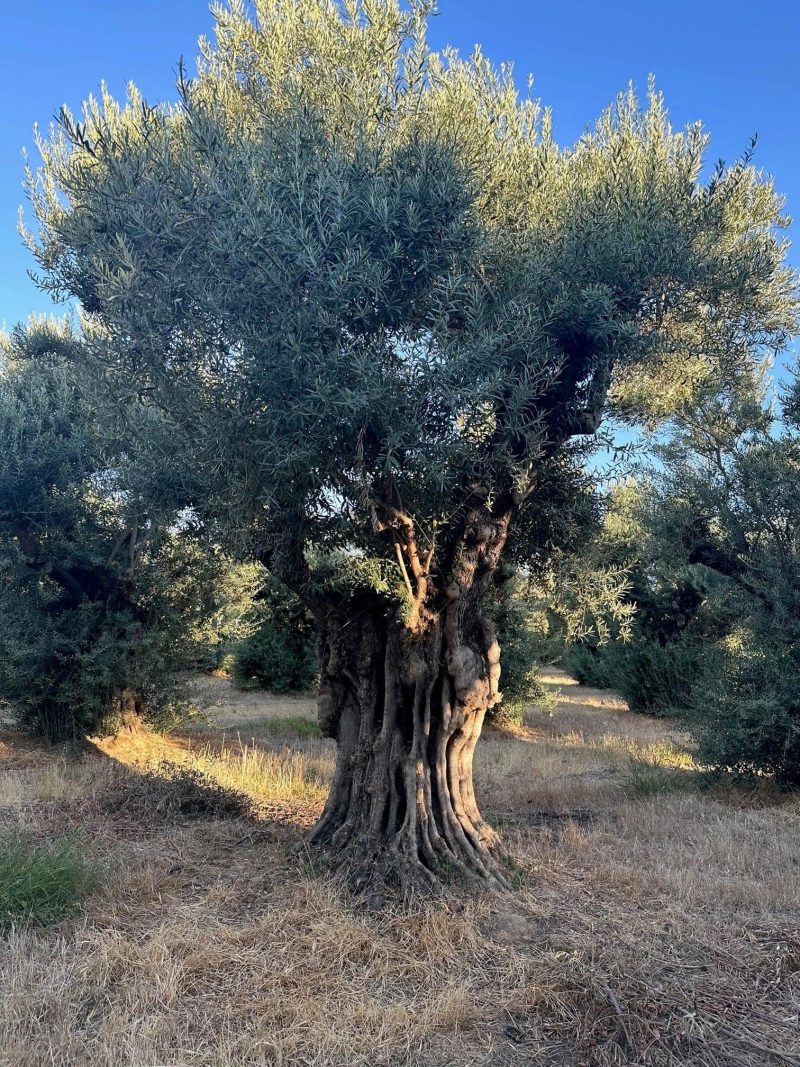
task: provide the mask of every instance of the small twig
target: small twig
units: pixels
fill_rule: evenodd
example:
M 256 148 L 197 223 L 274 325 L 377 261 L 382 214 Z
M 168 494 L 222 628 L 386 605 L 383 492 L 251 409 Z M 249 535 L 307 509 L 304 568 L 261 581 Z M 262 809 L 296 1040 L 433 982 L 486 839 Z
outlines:
M 611 988 L 604 983 L 599 982 L 598 986 L 610 1004 L 615 1014 L 622 1029 L 627 1044 L 630 1051 L 633 1052 L 635 1047 L 632 1036 L 628 1027 L 627 1021 L 630 1013 L 624 1012 L 615 994 Z
M 776 1048 L 772 1048 L 765 1046 L 750 1038 L 738 1033 L 731 1028 L 721 1024 L 719 1029 L 726 1033 L 737 1041 L 752 1049 L 777 1058 L 793 1067 L 800 1067 L 800 1056 L 783 1052 Z

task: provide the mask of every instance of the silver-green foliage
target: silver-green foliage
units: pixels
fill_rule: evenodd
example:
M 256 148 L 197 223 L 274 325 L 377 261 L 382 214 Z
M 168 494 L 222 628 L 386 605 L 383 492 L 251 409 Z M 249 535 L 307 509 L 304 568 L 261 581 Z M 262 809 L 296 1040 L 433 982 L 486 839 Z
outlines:
M 565 598 L 579 624 L 568 631 L 572 641 L 565 654 L 565 665 L 581 683 L 620 691 L 633 711 L 667 715 L 686 706 L 699 672 L 705 644 L 720 634 L 719 612 L 708 606 L 709 578 L 677 557 L 653 528 L 653 520 L 660 510 L 652 505 L 648 479 L 651 473 L 645 466 L 638 482 L 632 479 L 614 487 L 605 498 L 604 523 L 570 567 L 578 572 L 556 599 L 556 609 L 563 615 Z
M 314 550 L 343 549 L 343 559 L 375 561 L 362 574 L 390 573 L 389 589 L 403 596 L 392 539 L 385 536 L 385 508 L 401 502 L 434 566 L 466 497 L 546 507 L 542 471 L 568 465 L 567 442 L 595 430 L 607 409 L 628 420 L 659 421 L 703 382 L 739 373 L 762 345 L 782 346 L 794 322 L 794 281 L 782 265 L 781 204 L 772 185 L 745 161 L 700 180 L 706 137 L 699 127 L 673 132 L 660 96 L 651 90 L 644 111 L 629 91 L 573 147 L 560 147 L 553 140 L 549 115 L 535 100 L 518 97 L 508 68 L 495 69 L 478 51 L 468 59 L 428 50 L 424 34 L 431 3 L 415 0 L 407 11 L 394 0 L 256 0 L 252 20 L 241 3 L 215 8 L 216 40 L 204 43 L 196 79 L 180 78 L 176 105 L 150 107 L 133 87 L 125 105 L 102 93 L 77 121 L 65 113 L 50 138 L 39 141 L 44 165 L 29 178 L 39 232 L 29 237 L 50 292 L 79 299 L 86 329 L 80 359 L 98 369 L 114 395 L 157 399 L 182 449 L 191 451 L 204 498 L 222 504 L 228 525 L 295 588 L 305 587 Z M 540 549 L 538 523 L 521 521 L 513 538 L 518 558 Z
M 40 322 L 3 340 L 5 361 L 0 374 L 0 697 L 21 723 L 53 740 L 79 741 L 84 734 L 112 728 L 128 712 L 155 719 L 170 713 L 179 695 L 180 672 L 202 655 L 207 637 L 202 625 L 213 609 L 224 561 L 199 547 L 181 517 L 169 471 L 158 477 L 114 424 L 102 419 L 89 381 L 79 373 L 68 355 L 76 342 L 68 328 Z
M 716 606 L 718 625 L 716 640 L 705 643 L 696 682 L 688 695 L 688 720 L 699 741 L 701 755 L 711 766 L 748 773 L 768 773 L 789 784 L 800 783 L 800 446 L 796 405 L 797 377 L 795 373 L 780 422 L 757 388 L 743 395 L 718 396 L 687 413 L 662 453 L 663 469 L 655 480 L 651 501 L 651 527 L 666 556 L 707 576 L 708 602 Z
M 571 648 L 566 663 L 582 681 L 619 689 L 634 710 L 679 715 L 697 738 L 700 758 L 711 768 L 750 774 L 769 774 L 786 783 L 800 782 L 800 532 L 800 453 L 796 374 L 779 413 L 767 401 L 765 367 L 761 372 L 698 395 L 674 417 L 672 431 L 657 447 L 657 461 L 640 481 L 613 495 L 610 519 L 586 557 L 595 566 L 612 560 L 628 569 L 627 601 L 632 610 L 626 634 L 613 626 L 607 641 L 588 640 Z

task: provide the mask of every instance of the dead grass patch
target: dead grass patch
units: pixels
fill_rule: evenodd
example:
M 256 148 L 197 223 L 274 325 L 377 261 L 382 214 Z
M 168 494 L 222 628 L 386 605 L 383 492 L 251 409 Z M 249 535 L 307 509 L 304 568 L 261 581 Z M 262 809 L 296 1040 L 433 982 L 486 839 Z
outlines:
M 79 761 L 70 761 L 63 759 L 54 760 L 41 764 L 33 765 L 26 769 L 15 767 L 9 769 L 0 766 L 0 811 L 12 811 L 50 802 L 67 802 L 91 795 L 114 774 L 113 768 L 97 760 Z
M 800 1063 L 800 803 L 764 792 L 698 788 L 692 755 L 672 724 L 632 715 L 616 705 L 587 703 L 574 689 L 552 718 L 529 713 L 526 731 L 479 746 L 477 782 L 483 806 L 503 827 L 519 888 L 513 895 L 457 903 L 409 901 L 379 914 L 363 914 L 334 881 L 312 875 L 298 850 L 302 830 L 318 813 L 333 766 L 331 743 L 297 737 L 288 745 L 278 736 L 245 742 L 208 730 L 170 738 L 139 737 L 99 743 L 97 756 L 72 766 L 56 761 L 0 774 L 0 809 L 44 834 L 69 816 L 106 852 L 105 877 L 84 914 L 46 932 L 14 931 L 0 941 L 0 1063 L 5 1067 L 145 1067 L 290 1067 L 609 1067 L 621 1065 L 747 1067 Z M 200 819 L 170 792 L 175 781 L 196 775 L 204 789 Z M 669 790 L 632 787 L 631 772 L 670 779 Z M 230 794 L 245 806 L 225 807 Z
M 241 689 L 236 687 L 229 677 L 220 675 L 201 675 L 193 681 L 193 695 L 197 701 L 200 712 L 199 726 L 202 730 L 204 723 L 218 730 L 230 732 L 239 730 L 248 735 L 254 724 L 262 723 L 266 719 L 273 721 L 289 718 L 303 718 L 310 722 L 316 722 L 316 698 L 312 695 L 276 695 L 257 689 Z

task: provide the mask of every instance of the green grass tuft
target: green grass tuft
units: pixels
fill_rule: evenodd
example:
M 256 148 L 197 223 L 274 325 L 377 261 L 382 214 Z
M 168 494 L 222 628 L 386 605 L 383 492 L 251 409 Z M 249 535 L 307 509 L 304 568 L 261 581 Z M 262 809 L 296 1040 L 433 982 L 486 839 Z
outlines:
M 39 925 L 48 925 L 58 921 L 73 912 L 82 898 L 91 891 L 98 879 L 95 867 L 83 856 L 77 842 L 68 838 L 35 843 L 28 835 L 17 831 L 0 834 L 0 928 L 27 922 Z
M 698 785 L 698 773 L 677 767 L 660 765 L 644 759 L 633 759 L 622 773 L 622 780 L 627 793 L 642 797 L 647 797 L 696 789 Z
M 267 718 L 251 726 L 251 730 L 257 734 L 264 734 L 282 739 L 307 738 L 318 739 L 322 736 L 318 724 L 315 720 L 302 716 L 291 716 L 278 718 Z

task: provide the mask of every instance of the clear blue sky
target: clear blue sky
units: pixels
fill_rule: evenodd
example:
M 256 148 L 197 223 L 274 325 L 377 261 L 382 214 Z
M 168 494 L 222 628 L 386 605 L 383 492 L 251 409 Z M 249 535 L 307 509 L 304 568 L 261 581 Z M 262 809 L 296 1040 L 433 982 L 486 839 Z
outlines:
M 562 143 L 572 142 L 630 79 L 643 91 L 651 71 L 665 94 L 675 126 L 701 118 L 712 134 L 711 158 L 735 159 L 754 132 L 760 135 L 756 163 L 775 176 L 778 187 L 788 198 L 788 211 L 797 215 L 791 261 L 800 268 L 800 0 L 555 0 L 440 0 L 441 13 L 432 24 L 432 44 L 450 44 L 467 53 L 477 41 L 494 61 L 513 60 L 520 85 L 533 73 L 536 95 L 553 108 L 556 137 Z M 10 325 L 34 311 L 51 310 L 50 299 L 37 291 L 25 274 L 32 262 L 16 231 L 18 206 L 23 202 L 21 147 L 31 145 L 34 122 L 46 127 L 62 102 L 77 111 L 82 100 L 105 79 L 114 95 L 123 95 L 127 80 L 135 81 L 150 101 L 173 99 L 176 63 L 182 55 L 193 64 L 198 35 L 210 32 L 212 21 L 205 0 L 0 0 L 0 325 Z

